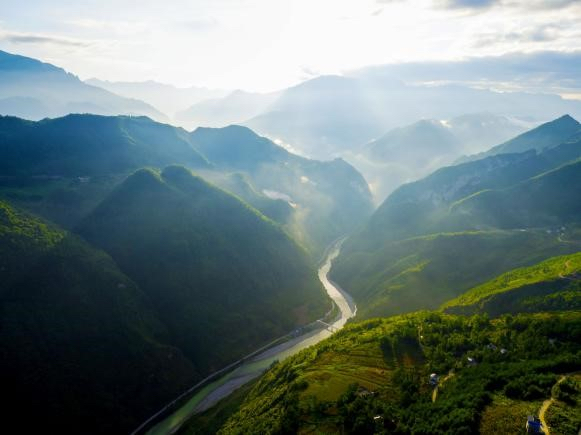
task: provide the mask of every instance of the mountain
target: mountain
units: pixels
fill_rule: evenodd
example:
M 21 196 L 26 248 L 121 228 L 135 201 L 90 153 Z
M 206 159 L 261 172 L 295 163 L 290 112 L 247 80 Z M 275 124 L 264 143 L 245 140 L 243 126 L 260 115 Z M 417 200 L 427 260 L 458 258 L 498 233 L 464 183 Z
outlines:
M 191 146 L 186 132 L 168 125 L 157 123 L 145 117 L 129 117 L 125 116 L 109 117 L 94 115 L 68 115 L 62 118 L 50 119 L 34 122 L 11 117 L 0 117 L 0 171 L 2 175 L 53 176 L 90 176 L 114 173 L 126 173 L 144 166 L 154 166 L 159 167 L 174 163 L 181 163 L 196 167 L 209 167 L 208 161 Z
M 167 326 L 172 344 L 179 347 L 201 373 L 207 373 L 220 368 L 267 342 L 324 315 L 328 308 L 326 296 L 305 254 L 278 225 L 235 197 L 209 184 L 182 166 L 170 166 L 160 174 L 150 170 L 137 171 L 115 189 L 79 227 L 78 231 L 85 239 L 108 252 L 123 271 L 141 287 L 155 308 L 162 322 Z
M 307 159 L 290 153 L 266 138 L 258 136 L 249 128 L 237 126 L 231 126 L 220 129 L 198 128 L 190 136 L 193 145 L 214 164 L 217 169 L 223 172 L 241 172 L 247 175 L 255 189 L 262 194 L 277 200 L 284 200 L 293 210 L 292 216 L 286 227 L 296 240 L 306 247 L 316 260 L 332 241 L 349 233 L 359 226 L 370 214 L 372 210 L 371 195 L 364 179 L 351 165 L 340 159 L 329 161 L 319 161 Z M 213 177 L 205 172 L 204 176 Z
M 565 115 L 550 122 L 545 123 L 536 128 L 526 132 L 483 153 L 469 157 L 473 160 L 497 154 L 518 153 L 533 149 L 537 151 L 542 151 L 546 148 L 556 146 L 566 141 L 577 133 L 581 133 L 581 124 L 569 115 Z
M 169 344 L 167 329 L 159 320 L 147 297 L 135 283 L 123 273 L 107 254 L 90 246 L 78 237 L 58 228 L 54 225 L 13 208 L 5 202 L 0 203 L 0 343 L 4 353 L 0 361 L 0 377 L 6 398 L 4 409 L 8 424 L 23 425 L 33 432 L 80 433 L 102 434 L 128 432 L 199 378 L 200 374 L 179 349 Z M 29 410 L 35 408 L 35 418 L 22 422 L 18 418 Z
M 0 114 L 11 115 L 33 120 L 58 117 L 71 113 L 92 113 L 106 115 L 145 115 L 161 121 L 166 121 L 167 117 L 153 107 L 139 100 L 122 97 L 97 87 L 86 84 L 73 75 L 56 66 L 33 59 L 0 51 Z
M 160 168 L 173 164 L 180 164 L 196 170 L 225 189 L 230 190 L 280 223 L 308 250 L 315 260 L 332 241 L 352 231 L 372 212 L 372 201 L 366 182 L 354 168 L 342 160 L 327 162 L 315 161 L 296 156 L 265 138 L 260 137 L 247 128 L 234 126 L 217 129 L 199 129 L 191 133 L 179 128 L 156 122 L 144 117 L 107 117 L 95 115 L 69 115 L 65 117 L 34 122 L 12 117 L 0 117 L 0 196 L 5 198 L 68 229 L 72 229 L 130 173 L 145 166 Z M 236 180 L 235 172 L 242 176 Z
M 581 380 L 578 376 L 581 321 L 580 312 L 508 315 L 492 321 L 485 316 L 466 317 L 424 312 L 409 315 L 351 323 L 330 338 L 271 367 L 249 391 L 243 401 L 221 409 L 232 413 L 216 432 L 221 435 L 244 433 L 416 433 L 429 434 L 518 433 L 524 430 L 528 415 L 536 415 L 544 400 L 550 400 L 552 411 L 546 414 L 547 423 L 555 433 L 576 433 L 578 426 L 578 401 L 581 397 Z M 193 424 L 188 434 L 198 433 Z
M 579 218 L 579 200 L 570 193 L 579 189 L 581 137 L 539 152 L 532 150 L 518 154 L 499 154 L 475 161 L 440 169 L 422 180 L 402 186 L 387 198 L 360 231 L 347 240 L 332 272 L 333 279 L 352 292 L 358 305 L 360 317 L 393 314 L 425 308 L 433 308 L 512 269 L 534 265 L 548 258 L 581 251 L 581 245 L 574 239 L 568 240 L 558 234 L 574 234 L 581 225 Z
M 498 92 L 457 85 L 406 84 L 406 77 L 400 77 L 401 81 L 390 76 L 353 72 L 346 76 L 321 76 L 284 90 L 278 99 L 264 112 L 244 123 L 260 134 L 279 139 L 289 144 L 302 155 L 325 159 L 342 155 L 353 148 L 376 139 L 391 129 L 407 125 L 422 119 L 450 120 L 465 115 L 467 107 L 477 107 L 479 111 L 504 116 L 511 119 L 525 119 L 537 122 L 554 118 L 565 112 L 581 117 L 581 103 L 573 100 L 566 100 L 556 95 L 510 92 Z M 481 146 L 493 146 L 494 141 Z M 500 139 L 506 140 L 508 135 Z
M 180 111 L 204 100 L 221 98 L 227 95 L 227 91 L 194 86 L 181 88 L 171 85 L 153 81 L 133 82 L 121 82 L 101 80 L 95 78 L 84 81 L 90 85 L 95 86 L 124 97 L 143 101 L 171 116 Z
M 463 153 L 463 148 L 459 140 L 448 127 L 438 120 L 421 120 L 411 125 L 391 130 L 381 137 L 347 153 L 345 158 L 362 172 L 368 182 L 376 200 L 382 201 L 396 188 L 400 185 L 422 177 L 440 167 L 450 163 Z
M 264 111 L 277 97 L 279 93 L 253 93 L 237 90 L 221 98 L 217 98 L 207 99 L 196 103 L 187 108 L 176 113 L 174 117 L 177 123 L 187 128 L 204 127 L 223 127 L 232 124 L 237 124 L 251 118 Z
M 479 286 L 444 304 L 443 309 L 447 312 L 461 314 L 486 313 L 494 317 L 504 313 L 564 310 L 579 310 L 581 306 L 581 282 L 579 278 L 581 274 L 581 252 L 570 255 L 551 258 L 533 266 L 509 271 Z

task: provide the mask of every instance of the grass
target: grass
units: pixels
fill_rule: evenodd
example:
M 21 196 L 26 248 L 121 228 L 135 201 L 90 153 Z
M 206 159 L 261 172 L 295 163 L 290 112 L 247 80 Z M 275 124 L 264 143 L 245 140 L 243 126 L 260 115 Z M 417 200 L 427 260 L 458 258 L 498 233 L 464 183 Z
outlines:
M 554 402 L 547 411 L 546 420 L 550 428 L 558 428 L 558 430 L 552 431 L 561 435 L 577 435 L 581 429 L 581 374 L 578 373 L 567 377 L 576 384 L 577 393 L 573 395 L 572 400 L 567 402 L 560 400 Z
M 537 415 L 539 409 L 543 401 L 526 401 L 510 399 L 501 394 L 495 394 L 492 399 L 492 403 L 487 406 L 483 412 L 479 429 L 479 433 L 484 434 L 520 434 L 524 433 L 527 415 Z
M 445 303 L 443 307 L 474 305 L 496 294 L 506 292 L 521 287 L 545 281 L 558 279 L 581 271 L 581 253 L 575 253 L 577 254 L 567 255 L 551 258 L 533 266 L 515 269 L 505 273 L 494 279 L 472 289 L 457 298 Z

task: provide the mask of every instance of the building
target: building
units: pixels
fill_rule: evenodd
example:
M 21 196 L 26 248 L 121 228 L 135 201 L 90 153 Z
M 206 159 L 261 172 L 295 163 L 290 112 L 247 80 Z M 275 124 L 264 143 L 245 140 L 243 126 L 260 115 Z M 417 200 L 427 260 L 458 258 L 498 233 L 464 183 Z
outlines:
M 544 433 L 543 427 L 541 422 L 539 418 L 530 415 L 527 417 L 526 428 L 527 433 L 535 433 L 540 434 Z
M 436 373 L 432 373 L 429 378 L 429 383 L 434 386 L 438 385 L 439 379 L 438 375 Z

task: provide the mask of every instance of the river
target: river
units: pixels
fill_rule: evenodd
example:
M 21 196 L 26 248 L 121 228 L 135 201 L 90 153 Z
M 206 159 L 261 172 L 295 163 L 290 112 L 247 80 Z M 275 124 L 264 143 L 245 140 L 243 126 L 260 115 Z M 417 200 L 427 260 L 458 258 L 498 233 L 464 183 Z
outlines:
M 335 331 L 343 327 L 349 318 L 353 317 L 356 313 L 356 307 L 351 297 L 328 278 L 328 274 L 331 268 L 333 260 L 339 255 L 343 239 L 333 244 L 318 271 L 318 276 L 327 293 L 337 306 L 340 313 L 329 329 L 323 329 L 312 331 L 264 351 L 215 381 L 202 388 L 196 393 L 182 406 L 173 413 L 152 427 L 146 434 L 151 435 L 163 435 L 175 433 L 187 420 L 191 415 L 205 411 L 246 383 L 259 376 L 276 360 L 280 361 L 332 335 L 331 330 Z

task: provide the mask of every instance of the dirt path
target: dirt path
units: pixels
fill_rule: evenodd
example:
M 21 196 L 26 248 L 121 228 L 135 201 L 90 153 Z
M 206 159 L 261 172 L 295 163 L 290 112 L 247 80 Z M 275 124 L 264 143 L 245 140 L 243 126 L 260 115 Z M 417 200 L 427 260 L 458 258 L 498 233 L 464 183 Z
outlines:
M 453 370 L 450 370 L 450 371 L 434 389 L 432 393 L 432 402 L 435 402 L 437 399 L 438 391 L 440 386 L 441 386 L 452 377 L 454 376 L 454 374 Z
M 543 429 L 545 434 L 548 435 L 550 434 L 550 430 L 549 427 L 546 422 L 545 417 L 546 412 L 551 405 L 555 400 L 552 396 L 550 399 L 544 401 L 539 411 L 539 418 L 542 424 Z M 560 384 L 562 382 L 566 379 L 566 376 L 562 376 L 557 382 L 556 385 Z

